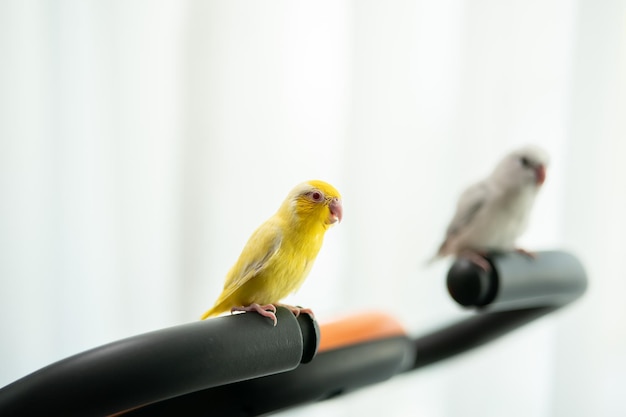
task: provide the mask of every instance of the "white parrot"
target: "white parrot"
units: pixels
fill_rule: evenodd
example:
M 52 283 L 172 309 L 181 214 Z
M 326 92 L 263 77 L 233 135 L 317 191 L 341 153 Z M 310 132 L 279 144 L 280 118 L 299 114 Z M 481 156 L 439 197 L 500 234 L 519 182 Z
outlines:
M 537 194 L 545 180 L 547 167 L 549 160 L 548 154 L 542 149 L 536 146 L 528 145 L 512 152 L 502 159 L 491 174 L 483 180 L 468 187 L 461 195 L 458 201 L 456 211 L 447 229 L 445 238 L 433 260 L 448 255 L 467 258 L 485 270 L 490 270 L 490 264 L 483 258 L 488 252 L 517 250 L 532 257 L 532 254 L 516 247 L 515 242 L 525 229 L 530 212 Z

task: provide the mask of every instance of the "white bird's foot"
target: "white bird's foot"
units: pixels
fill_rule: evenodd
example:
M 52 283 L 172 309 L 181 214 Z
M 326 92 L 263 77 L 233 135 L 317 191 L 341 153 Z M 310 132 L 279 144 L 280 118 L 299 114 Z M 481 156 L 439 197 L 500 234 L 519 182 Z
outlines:
M 314 314 L 312 310 L 308 308 L 303 308 L 298 306 L 294 306 L 283 304 L 276 304 L 279 306 L 286 308 L 291 311 L 294 315 L 296 317 L 298 317 L 301 313 L 307 314 L 312 318 L 314 319 Z
M 236 306 L 231 308 L 231 313 L 238 311 L 251 312 L 255 312 L 261 315 L 261 316 L 269 318 L 273 320 L 273 325 L 276 326 L 277 324 L 276 311 L 276 307 L 272 304 L 262 305 L 262 306 L 257 303 L 254 303 L 248 306 L 240 306 L 242 307 Z
M 529 258 L 534 259 L 538 258 L 537 257 L 535 253 L 527 251 L 527 250 L 520 248 L 516 248 L 515 250 L 516 252 L 526 256 Z
M 475 251 L 465 250 L 459 254 L 459 257 L 465 258 L 479 267 L 486 272 L 490 272 L 492 269 L 491 265 L 487 259 L 486 259 L 485 255 Z

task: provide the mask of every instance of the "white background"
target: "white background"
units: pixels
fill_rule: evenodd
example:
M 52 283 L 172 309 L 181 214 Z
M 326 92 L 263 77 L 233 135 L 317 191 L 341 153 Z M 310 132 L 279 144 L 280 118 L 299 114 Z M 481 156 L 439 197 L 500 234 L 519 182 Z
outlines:
M 591 282 L 586 296 L 575 304 L 469 354 L 339 399 L 284 413 L 291 416 L 557 416 L 626 416 L 623 389 L 626 384 L 626 265 L 623 261 L 626 203 L 626 2 L 618 0 L 432 1 L 53 1 L 1 0 L 0 11 L 0 387 L 66 356 L 124 337 L 195 320 L 217 298 L 225 274 L 253 229 L 274 212 L 291 187 L 304 180 L 318 178 L 333 183 L 344 195 L 344 221 L 330 232 L 304 288 L 287 300 L 314 308 L 320 321 L 372 308 L 392 313 L 415 335 L 467 316 L 446 294 L 444 279 L 449 260 L 425 267 L 424 262 L 437 248 L 461 189 L 488 173 L 503 154 L 523 143 L 542 144 L 552 155 L 547 182 L 538 199 L 529 229 L 519 242 L 527 249 L 557 248 L 572 251 L 583 261 Z

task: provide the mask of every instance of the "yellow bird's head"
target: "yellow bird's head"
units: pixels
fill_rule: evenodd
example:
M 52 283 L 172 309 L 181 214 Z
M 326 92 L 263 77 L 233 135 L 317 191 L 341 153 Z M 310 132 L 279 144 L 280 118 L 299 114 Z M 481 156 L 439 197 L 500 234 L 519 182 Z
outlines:
M 281 207 L 281 211 L 285 210 L 299 221 L 311 222 L 319 224 L 326 228 L 342 220 L 342 203 L 340 193 L 331 185 L 325 182 L 318 180 L 312 180 L 297 185 L 289 194 Z

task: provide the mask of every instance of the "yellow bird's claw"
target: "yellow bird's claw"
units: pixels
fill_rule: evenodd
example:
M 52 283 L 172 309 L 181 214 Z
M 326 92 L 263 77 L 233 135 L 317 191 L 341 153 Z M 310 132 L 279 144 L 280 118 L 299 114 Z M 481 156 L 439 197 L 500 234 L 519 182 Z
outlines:
M 305 313 L 303 314 L 307 314 L 312 318 L 314 318 L 314 314 L 312 310 L 308 308 L 303 308 L 299 306 L 294 306 L 283 304 L 278 304 L 278 306 L 284 307 L 288 309 L 293 313 L 295 317 L 299 317 L 300 314 Z
M 273 320 L 273 325 L 276 326 L 277 324 L 277 319 L 275 314 L 276 312 L 276 308 L 273 304 L 269 304 L 261 306 L 257 303 L 254 303 L 248 306 L 234 307 L 231 308 L 231 314 L 236 311 L 255 312 L 264 317 L 269 318 Z

